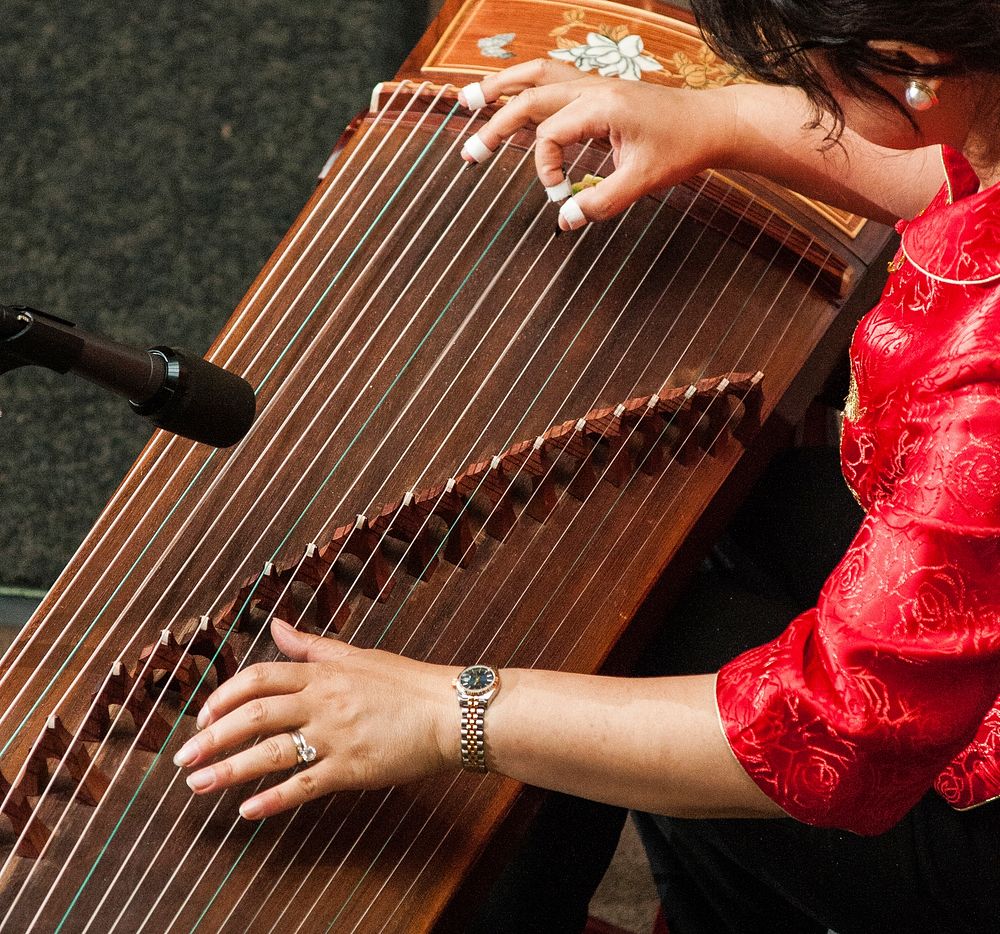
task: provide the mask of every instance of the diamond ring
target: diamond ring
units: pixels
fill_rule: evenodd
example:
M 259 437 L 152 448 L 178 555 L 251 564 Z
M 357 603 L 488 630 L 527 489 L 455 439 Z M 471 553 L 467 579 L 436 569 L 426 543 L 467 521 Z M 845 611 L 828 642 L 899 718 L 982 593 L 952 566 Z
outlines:
M 317 753 L 315 747 L 309 745 L 300 730 L 290 731 L 290 735 L 296 747 L 298 763 L 304 765 L 311 763 L 316 759 Z

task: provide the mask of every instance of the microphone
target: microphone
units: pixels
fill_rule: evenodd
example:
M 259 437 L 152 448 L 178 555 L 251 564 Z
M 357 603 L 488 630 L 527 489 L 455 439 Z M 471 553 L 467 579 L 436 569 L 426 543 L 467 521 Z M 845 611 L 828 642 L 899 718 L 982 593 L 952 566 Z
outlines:
M 135 412 L 151 421 L 155 426 L 195 441 L 222 448 L 236 444 L 248 431 L 256 415 L 256 398 L 252 387 L 243 379 L 191 353 L 162 346 L 141 351 L 76 327 L 73 323 L 28 307 L 0 305 L 0 374 L 24 365 L 37 365 L 62 373 L 72 372 L 126 399 Z

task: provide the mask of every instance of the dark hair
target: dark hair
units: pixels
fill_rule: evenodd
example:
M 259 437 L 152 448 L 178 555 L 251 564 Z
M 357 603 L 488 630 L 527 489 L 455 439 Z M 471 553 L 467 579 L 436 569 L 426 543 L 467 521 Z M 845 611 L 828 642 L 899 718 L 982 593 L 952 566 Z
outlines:
M 821 53 L 825 64 L 850 93 L 872 100 L 887 100 L 909 116 L 905 109 L 873 79 L 885 74 L 913 77 L 944 76 L 978 71 L 1000 73 L 1000 0 L 690 0 L 711 49 L 751 78 L 801 88 L 816 106 L 832 114 L 836 122 L 830 137 L 836 138 L 843 126 L 843 112 L 808 53 Z M 950 59 L 937 67 L 920 64 L 907 54 L 873 49 L 868 43 L 877 40 L 903 41 L 944 53 Z

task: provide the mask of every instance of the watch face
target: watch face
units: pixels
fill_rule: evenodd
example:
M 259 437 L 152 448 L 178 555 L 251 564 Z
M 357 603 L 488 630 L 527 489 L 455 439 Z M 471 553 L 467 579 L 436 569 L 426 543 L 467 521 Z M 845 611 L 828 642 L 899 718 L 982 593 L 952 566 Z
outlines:
M 496 679 L 496 674 L 491 668 L 481 665 L 475 665 L 464 670 L 459 677 L 459 683 L 463 690 L 471 694 L 479 694 L 491 689 Z

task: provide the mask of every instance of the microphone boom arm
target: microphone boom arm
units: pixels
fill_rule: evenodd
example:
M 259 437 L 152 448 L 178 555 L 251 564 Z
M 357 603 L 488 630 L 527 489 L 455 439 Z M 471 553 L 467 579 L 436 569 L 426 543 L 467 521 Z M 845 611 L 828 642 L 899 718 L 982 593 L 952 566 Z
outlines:
M 73 323 L 30 307 L 0 305 L 0 374 L 28 365 L 38 365 L 64 374 L 70 371 L 128 400 L 133 410 L 163 429 L 217 447 L 227 447 L 239 441 L 249 429 L 257 412 L 254 391 L 245 380 L 188 352 L 159 346 L 143 352 L 77 328 Z

